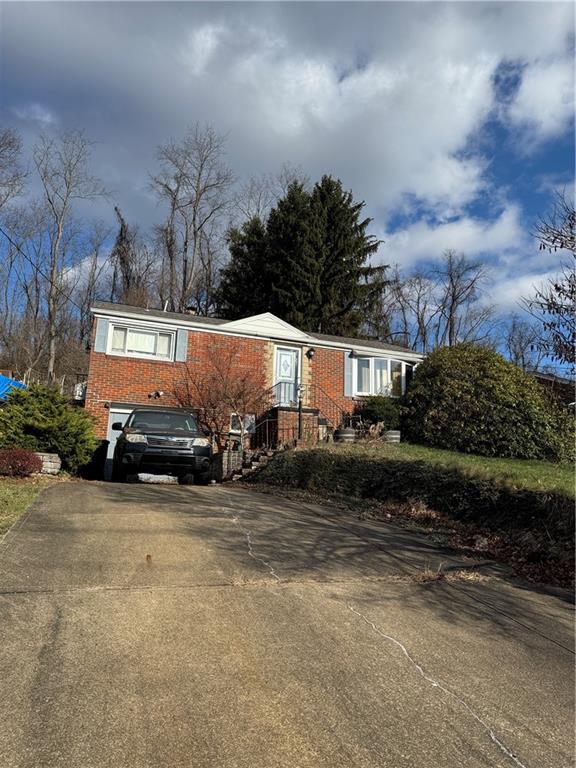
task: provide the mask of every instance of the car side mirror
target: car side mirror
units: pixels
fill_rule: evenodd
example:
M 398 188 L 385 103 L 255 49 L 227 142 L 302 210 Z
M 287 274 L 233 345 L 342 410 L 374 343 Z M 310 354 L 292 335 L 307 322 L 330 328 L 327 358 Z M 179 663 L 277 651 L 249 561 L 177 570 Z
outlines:
M 211 434 L 210 430 L 206 429 L 205 429 L 203 430 L 202 430 L 204 435 L 207 437 L 210 437 L 211 435 Z
M 114 422 L 112 425 L 112 430 L 116 431 L 120 431 L 123 430 L 123 426 L 122 422 Z

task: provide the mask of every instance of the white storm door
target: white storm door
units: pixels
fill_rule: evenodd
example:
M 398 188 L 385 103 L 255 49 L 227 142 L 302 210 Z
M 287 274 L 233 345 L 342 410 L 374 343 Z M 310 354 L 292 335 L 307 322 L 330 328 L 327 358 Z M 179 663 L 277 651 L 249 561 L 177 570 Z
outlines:
M 291 348 L 282 348 L 278 347 L 276 350 L 276 384 L 275 388 L 276 396 L 276 404 L 286 406 L 297 405 L 297 398 L 299 350 Z
M 120 431 L 112 430 L 112 424 L 119 421 L 124 425 L 133 409 L 121 408 L 111 408 L 109 412 L 108 428 L 107 435 L 108 445 L 106 462 L 104 472 L 104 480 L 110 480 L 112 473 L 113 455 L 117 440 L 121 433 Z

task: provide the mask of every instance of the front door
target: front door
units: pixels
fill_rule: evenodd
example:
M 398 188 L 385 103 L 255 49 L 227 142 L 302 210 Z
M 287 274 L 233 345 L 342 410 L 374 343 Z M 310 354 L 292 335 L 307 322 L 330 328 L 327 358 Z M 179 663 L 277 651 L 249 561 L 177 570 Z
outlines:
M 276 350 L 276 379 L 275 386 L 276 404 L 284 406 L 296 406 L 298 398 L 298 374 L 299 350 L 292 348 L 282 348 L 278 347 Z

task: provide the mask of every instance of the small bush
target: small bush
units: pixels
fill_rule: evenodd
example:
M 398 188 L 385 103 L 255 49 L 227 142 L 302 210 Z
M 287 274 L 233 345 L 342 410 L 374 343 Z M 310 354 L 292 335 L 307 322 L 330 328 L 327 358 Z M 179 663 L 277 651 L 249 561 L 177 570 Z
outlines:
M 0 475 L 12 477 L 28 477 L 33 474 L 41 472 L 42 468 L 42 459 L 33 452 L 27 450 L 16 448 L 9 449 L 0 449 Z
M 70 406 L 64 396 L 57 390 L 51 387 L 36 385 L 26 390 L 12 390 L 5 404 L 0 410 L 0 448 L 18 447 L 32 451 L 39 451 L 58 454 L 62 461 L 62 468 L 75 473 L 90 461 L 97 446 L 97 441 L 94 434 L 92 417 L 83 409 Z
M 492 350 L 471 345 L 460 345 L 450 348 L 438 349 L 427 357 L 418 367 L 406 397 L 406 407 L 403 412 L 402 427 L 406 438 L 414 442 L 457 451 L 487 456 L 562 461 L 570 458 L 572 449 L 573 420 L 549 399 L 535 380 Z
M 400 428 L 400 399 L 383 396 L 371 396 L 358 403 L 356 407 L 355 412 L 361 416 L 363 420 L 371 424 L 376 424 L 382 422 L 385 430 L 396 430 Z

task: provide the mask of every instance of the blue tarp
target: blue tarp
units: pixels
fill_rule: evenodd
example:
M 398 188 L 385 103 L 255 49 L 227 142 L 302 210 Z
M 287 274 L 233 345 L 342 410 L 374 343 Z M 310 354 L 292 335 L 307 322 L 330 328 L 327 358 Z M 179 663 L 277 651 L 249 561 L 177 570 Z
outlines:
M 23 389 L 27 389 L 26 385 L 21 382 L 12 379 L 1 374 L 0 375 L 0 401 L 5 401 L 9 393 L 12 388 Z

